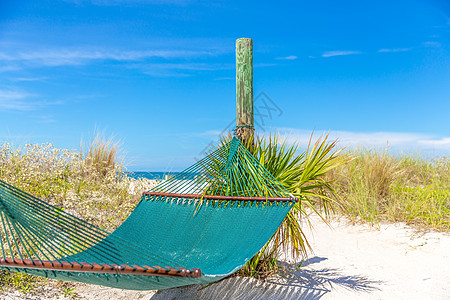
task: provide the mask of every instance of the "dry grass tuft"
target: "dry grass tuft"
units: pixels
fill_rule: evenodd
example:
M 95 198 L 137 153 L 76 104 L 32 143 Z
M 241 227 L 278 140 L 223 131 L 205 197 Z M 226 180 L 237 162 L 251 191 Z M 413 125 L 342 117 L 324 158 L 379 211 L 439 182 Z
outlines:
M 106 176 L 112 172 L 121 172 L 122 168 L 122 163 L 118 161 L 118 154 L 119 146 L 118 142 L 114 142 L 112 138 L 106 139 L 100 135 L 98 133 L 91 143 L 87 154 L 85 158 L 85 162 L 90 168 L 95 170 L 98 176 Z

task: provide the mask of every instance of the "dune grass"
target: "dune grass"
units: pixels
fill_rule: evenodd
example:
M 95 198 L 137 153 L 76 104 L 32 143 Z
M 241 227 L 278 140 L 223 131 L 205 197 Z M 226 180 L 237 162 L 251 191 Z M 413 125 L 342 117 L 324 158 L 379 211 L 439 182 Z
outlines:
M 356 150 L 348 152 L 355 159 L 333 170 L 328 175 L 329 179 L 337 183 L 337 192 L 346 200 L 335 207 L 354 220 L 359 220 L 374 223 L 382 221 L 396 222 L 400 221 L 422 229 L 433 229 L 443 231 L 450 231 L 450 158 L 442 158 L 430 160 L 422 158 L 419 154 L 395 156 L 388 151 Z
M 90 144 L 87 153 L 84 158 L 85 164 L 96 171 L 96 176 L 105 177 L 112 174 L 121 173 L 122 169 L 122 162 L 119 158 L 119 143 L 114 141 L 112 137 L 106 139 L 98 133 Z

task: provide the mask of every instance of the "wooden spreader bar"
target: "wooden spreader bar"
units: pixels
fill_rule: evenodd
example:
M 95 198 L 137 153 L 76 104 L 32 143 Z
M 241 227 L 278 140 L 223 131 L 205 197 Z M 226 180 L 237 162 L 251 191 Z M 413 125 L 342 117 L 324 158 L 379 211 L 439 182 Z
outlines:
M 5 267 L 17 268 L 38 269 L 79 272 L 96 273 L 119 274 L 128 275 L 151 276 L 178 277 L 184 277 L 197 278 L 201 277 L 202 273 L 200 269 L 194 269 L 190 270 L 183 268 L 178 268 L 154 266 L 123 265 L 109 264 L 86 263 L 82 263 L 62 261 L 51 261 L 26 259 L 0 258 L 0 266 Z
M 298 198 L 293 198 L 271 197 L 241 197 L 233 196 L 211 195 L 189 194 L 170 193 L 152 192 L 144 192 L 143 195 L 156 196 L 170 197 L 185 198 L 190 198 L 201 199 L 201 198 L 209 200 L 216 200 L 239 201 L 245 201 L 276 202 L 298 202 Z

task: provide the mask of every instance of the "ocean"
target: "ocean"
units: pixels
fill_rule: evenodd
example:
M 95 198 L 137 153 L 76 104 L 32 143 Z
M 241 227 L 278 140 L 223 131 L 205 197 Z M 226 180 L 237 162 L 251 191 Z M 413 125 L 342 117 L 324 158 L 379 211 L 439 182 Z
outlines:
M 138 179 L 139 178 L 144 178 L 148 179 L 157 180 L 163 179 L 167 176 L 165 175 L 175 175 L 179 173 L 180 172 L 150 172 L 139 171 L 135 172 L 127 172 L 127 175 L 132 178 Z

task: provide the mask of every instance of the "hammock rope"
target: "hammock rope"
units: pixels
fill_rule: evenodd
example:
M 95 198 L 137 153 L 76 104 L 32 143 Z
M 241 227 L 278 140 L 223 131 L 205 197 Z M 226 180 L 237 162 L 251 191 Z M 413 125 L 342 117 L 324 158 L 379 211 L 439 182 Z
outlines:
M 109 233 L 82 220 L 72 216 L 3 182 L 0 182 L 1 189 L 0 194 L 0 200 L 5 207 L 13 207 L 1 212 L 2 226 L 3 226 L 1 243 L 3 262 L 0 258 L 0 265 L 7 266 L 8 262 L 16 264 L 20 261 L 25 261 L 29 260 L 35 264 L 42 265 L 44 261 L 64 263 L 63 266 L 71 265 L 74 269 L 81 262 L 83 266 L 82 271 L 91 269 L 98 265 L 94 261 L 108 260 L 117 262 L 104 265 L 105 271 L 116 268 L 122 263 L 123 255 L 135 256 L 134 260 L 145 265 L 145 259 L 152 261 L 155 266 L 170 264 L 177 265 L 168 258 L 163 259 L 153 254 L 150 257 L 148 252 L 135 245 L 129 245 L 129 241 L 121 240 L 118 236 L 108 243 L 104 243 L 101 247 L 92 248 L 88 255 L 84 255 L 84 250 L 97 244 L 109 237 Z M 76 253 L 79 258 L 77 261 L 65 261 L 64 257 L 69 256 Z M 156 269 L 151 267 L 144 267 L 145 271 Z M 110 245 L 114 245 L 116 251 L 112 252 Z M 166 267 L 167 272 L 173 272 L 172 268 Z M 181 272 L 185 270 L 182 268 L 173 268 Z M 32 265 L 24 263 L 24 265 L 32 269 Z M 158 271 L 164 275 L 159 266 Z M 36 250 L 40 252 L 42 256 L 37 254 Z M 116 256 L 114 252 L 121 253 Z M 14 210 L 14 216 L 10 211 Z M 139 267 L 133 267 L 138 271 Z M 6 236 L 6 244 L 4 241 Z
M 0 180 L 0 245 L 1 251 L 0 268 L 63 280 L 69 280 L 129 289 L 159 289 L 196 283 L 206 283 L 218 280 L 238 270 L 264 245 L 277 229 L 296 200 L 245 148 L 238 139 L 234 138 L 187 169 L 164 181 L 142 195 L 141 200 L 132 213 L 120 227 L 111 233 L 101 229 Z

